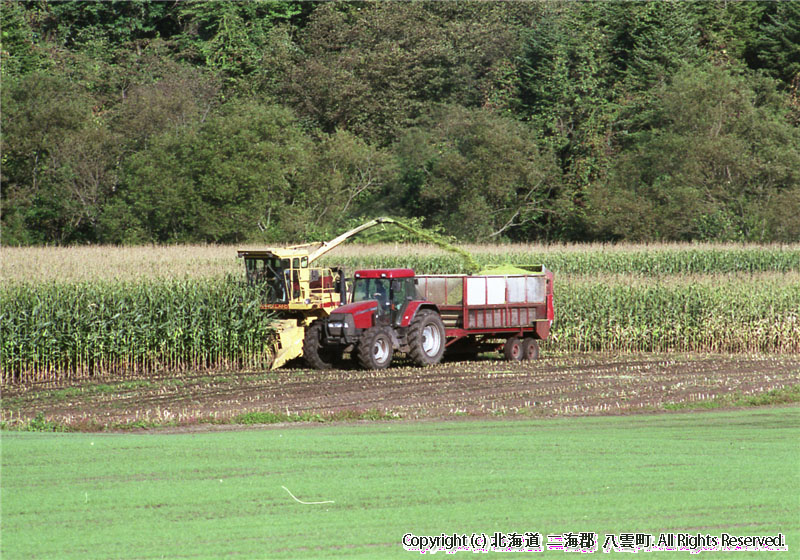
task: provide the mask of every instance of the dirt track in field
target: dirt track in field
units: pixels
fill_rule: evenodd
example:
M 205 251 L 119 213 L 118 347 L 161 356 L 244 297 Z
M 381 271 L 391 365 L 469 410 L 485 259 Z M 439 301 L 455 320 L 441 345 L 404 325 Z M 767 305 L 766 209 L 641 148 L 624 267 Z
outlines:
M 271 371 L 142 378 L 45 389 L 10 387 L 3 391 L 2 419 L 9 424 L 24 422 L 41 413 L 49 420 L 80 427 L 111 427 L 133 422 L 193 424 L 202 421 L 226 421 L 242 413 L 255 411 L 294 415 L 319 415 L 323 418 L 341 412 L 357 414 L 373 410 L 407 419 L 456 417 L 598 415 L 660 411 L 671 403 L 693 403 L 721 396 L 744 395 L 800 384 L 800 357 L 796 356 L 586 355 L 567 358 L 548 358 L 533 362 L 510 363 L 492 357 L 466 362 L 447 362 L 431 368 L 396 367 L 380 371 L 350 369 L 315 371 L 300 367 Z

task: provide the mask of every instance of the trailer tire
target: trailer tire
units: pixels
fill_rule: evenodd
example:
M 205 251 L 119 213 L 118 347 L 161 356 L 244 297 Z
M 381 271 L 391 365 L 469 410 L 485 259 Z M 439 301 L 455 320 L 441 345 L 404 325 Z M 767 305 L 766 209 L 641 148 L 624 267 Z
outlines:
M 322 344 L 322 336 L 324 325 L 323 321 L 317 319 L 307 330 L 303 342 L 303 356 L 307 364 L 316 369 L 322 370 L 331 369 L 338 356 L 336 351 L 325 348 Z
M 442 359 L 445 347 L 445 330 L 443 322 L 439 314 L 429 309 L 424 309 L 419 311 L 410 324 L 407 339 L 410 350 L 408 354 L 416 365 L 421 366 L 433 365 L 439 363 Z
M 390 365 L 393 355 L 393 348 L 392 337 L 387 327 L 374 327 L 369 329 L 362 335 L 357 347 L 356 353 L 359 364 L 366 369 L 384 369 Z
M 531 337 L 527 337 L 522 341 L 521 354 L 523 360 L 537 360 L 539 357 L 539 348 L 538 341 Z
M 506 360 L 511 361 L 520 361 L 523 355 L 522 348 L 522 343 L 518 337 L 512 337 L 506 340 L 504 347 L 504 355 Z

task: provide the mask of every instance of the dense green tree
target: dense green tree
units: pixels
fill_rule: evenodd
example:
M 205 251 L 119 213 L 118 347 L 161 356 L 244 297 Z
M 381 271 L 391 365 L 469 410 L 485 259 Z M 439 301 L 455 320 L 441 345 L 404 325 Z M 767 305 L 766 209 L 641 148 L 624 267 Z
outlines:
M 692 64 L 702 61 L 706 55 L 699 47 L 700 40 L 696 8 L 692 3 L 676 2 L 643 2 L 639 3 L 609 3 L 587 4 L 583 6 L 603 29 L 608 38 L 608 45 L 614 79 L 627 91 L 639 91 L 664 82 L 678 69 L 685 64 Z
M 584 9 L 572 4 L 553 3 L 526 33 L 525 48 L 519 64 L 519 110 L 543 134 L 544 140 L 559 156 L 563 173 L 581 175 L 581 159 L 592 156 L 589 152 L 590 138 L 603 135 L 608 126 L 606 116 L 613 113 L 608 97 L 610 64 L 606 37 L 597 25 L 585 21 Z
M 517 112 L 540 133 L 542 143 L 556 154 L 562 175 L 563 195 L 560 200 L 567 203 L 561 214 L 570 218 L 557 220 L 558 228 L 547 235 L 568 239 L 584 235 L 582 197 L 587 185 L 604 177 L 608 164 L 612 126 L 618 111 L 618 102 L 614 94 L 614 79 L 608 35 L 602 27 L 594 10 L 574 3 L 548 3 L 543 13 L 526 31 L 524 50 L 518 64 Z
M 631 132 L 606 184 L 594 184 L 590 192 L 591 214 L 603 235 L 618 239 L 663 240 L 721 239 L 763 241 L 771 239 L 792 239 L 798 228 L 786 227 L 772 212 L 777 199 L 792 207 L 786 210 L 800 216 L 800 207 L 796 207 L 800 185 L 800 134 L 785 119 L 785 107 L 770 80 L 751 80 L 708 65 L 701 68 L 687 67 L 677 73 L 671 83 L 658 88 L 644 121 L 639 123 L 639 130 Z
M 598 137 L 606 134 L 620 104 L 662 82 L 683 64 L 698 61 L 701 57 L 697 44 L 698 38 L 691 7 L 679 3 L 657 2 L 636 4 L 549 3 L 539 19 L 526 31 L 524 51 L 519 63 L 519 111 L 542 129 L 549 142 L 560 152 L 564 169 L 568 170 L 575 159 L 582 157 L 581 148 L 590 153 Z
M 395 159 L 387 151 L 376 148 L 349 132 L 341 130 L 329 135 L 323 134 L 315 143 L 312 155 L 297 175 L 296 188 L 304 194 L 303 200 L 295 204 L 291 213 L 281 220 L 281 228 L 288 234 L 308 238 L 327 239 L 341 231 L 350 220 L 367 212 L 372 207 L 380 207 L 381 192 L 386 185 L 391 184 L 396 172 Z
M 366 215 L 402 215 L 463 239 L 721 239 L 800 240 L 797 146 L 800 123 L 800 2 L 473 2 L 115 1 L 0 1 L 0 208 L 3 244 L 325 238 Z
M 259 237 L 260 228 L 274 236 L 281 229 L 270 225 L 270 216 L 279 217 L 292 206 L 298 194 L 293 190 L 293 178 L 308 156 L 308 140 L 299 129 L 290 112 L 277 106 L 241 102 L 225 105 L 219 113 L 196 126 L 172 129 L 152 139 L 145 148 L 129 157 L 125 166 L 125 185 L 102 220 L 104 239 L 116 242 L 186 242 L 190 241 L 233 242 Z
M 30 10 L 34 13 L 39 33 L 47 40 L 60 46 L 76 49 L 89 48 L 99 40 L 108 45 L 120 45 L 138 40 L 170 35 L 178 31 L 175 6 L 171 3 L 148 0 L 113 0 L 109 1 L 89 0 L 66 2 L 45 0 L 40 2 L 31 3 Z
M 764 20 L 761 25 L 760 32 L 755 49 L 759 67 L 766 69 L 769 74 L 796 88 L 800 86 L 800 2 L 777 2 L 766 11 Z
M 34 33 L 29 21 L 29 16 L 22 4 L 11 0 L 3 0 L 0 4 L 0 77 L 5 78 L 9 76 L 23 75 L 40 69 L 44 61 L 43 54 L 37 51 L 34 40 Z
M 120 99 L 108 108 L 106 117 L 112 128 L 120 134 L 126 152 L 141 149 L 150 137 L 171 130 L 193 126 L 205 120 L 220 104 L 220 88 L 219 82 L 200 69 L 175 62 L 156 55 L 150 61 L 145 54 L 132 67 L 141 69 L 136 77 L 127 78 L 121 73 L 122 80 L 118 84 Z
M 284 92 L 298 112 L 330 133 L 337 129 L 347 129 L 368 140 L 387 144 L 394 140 L 396 133 L 424 114 L 433 103 L 451 102 L 473 107 L 497 102 L 509 66 L 519 47 L 519 41 L 512 27 L 503 23 L 491 6 L 471 6 L 454 10 L 448 20 L 441 9 L 431 9 L 432 3 L 377 3 L 323 4 L 313 13 L 307 27 L 300 34 L 301 55 L 284 88 Z
M 60 76 L 36 72 L 17 78 L 5 78 L 2 90 L 3 127 L 2 136 L 2 206 L 3 242 L 7 244 L 28 243 L 66 242 L 75 240 L 76 231 L 69 211 L 65 206 L 70 198 L 62 181 L 56 155 L 63 152 L 85 130 L 92 128 L 91 100 L 86 91 Z
M 121 144 L 116 136 L 103 125 L 93 124 L 67 135 L 54 151 L 51 159 L 52 169 L 51 173 L 52 181 L 60 194 L 61 217 L 67 220 L 67 228 L 74 241 L 98 241 L 97 232 L 99 218 L 108 199 L 118 187 Z
M 125 166 L 125 186 L 101 218 L 103 239 L 122 243 L 203 241 L 214 242 L 233 242 L 247 240 L 281 241 L 302 238 L 327 238 L 352 216 L 365 200 L 374 195 L 392 176 L 394 159 L 347 132 L 323 135 L 317 141 L 303 132 L 290 112 L 277 106 L 242 101 L 224 106 L 220 112 L 193 126 L 175 127 L 153 137 L 143 149 L 129 157 Z
M 707 51 L 710 58 L 720 63 L 734 64 L 748 61 L 751 52 L 758 40 L 759 25 L 766 11 L 772 2 L 756 1 L 758 2 L 698 2 L 691 5 L 696 15 L 696 23 L 699 33 L 699 46 Z
M 442 224 L 447 232 L 465 240 L 526 239 L 528 235 L 541 233 L 553 210 L 553 202 L 558 195 L 558 177 L 552 157 L 547 152 L 541 153 L 530 129 L 508 118 L 495 116 L 484 110 L 469 110 L 455 106 L 441 111 L 427 126 L 411 129 L 402 136 L 396 148 L 400 160 L 401 186 L 394 194 L 429 224 Z
M 609 63 L 605 36 L 597 26 L 584 24 L 579 10 L 571 4 L 553 3 L 526 33 L 524 52 L 519 64 L 519 108 L 546 136 L 549 143 L 562 154 L 565 167 L 569 164 L 567 153 L 578 141 L 584 128 L 591 128 L 600 117 L 607 102 Z
M 180 4 L 179 15 L 183 31 L 177 39 L 182 48 L 181 56 L 204 64 L 224 77 L 233 88 L 250 93 L 254 90 L 253 86 L 268 81 L 271 74 L 284 63 L 277 54 L 288 55 L 285 34 L 275 29 L 303 12 L 299 2 L 275 1 L 228 2 L 188 2 Z

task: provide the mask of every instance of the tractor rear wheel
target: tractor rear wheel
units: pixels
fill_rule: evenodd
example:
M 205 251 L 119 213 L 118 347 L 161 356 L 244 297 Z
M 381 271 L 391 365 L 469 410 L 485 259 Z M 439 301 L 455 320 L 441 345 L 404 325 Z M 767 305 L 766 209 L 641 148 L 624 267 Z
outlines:
M 374 327 L 365 331 L 360 340 L 356 351 L 358 361 L 361 366 L 366 369 L 382 369 L 387 367 L 391 362 L 393 355 L 393 349 L 392 338 L 386 327 Z
M 506 340 L 504 347 L 504 355 L 506 360 L 511 361 L 520 361 L 522 358 L 522 345 L 520 339 L 517 337 L 512 337 Z
M 439 363 L 443 356 L 445 345 L 445 329 L 440 315 L 432 310 L 423 309 L 419 311 L 410 324 L 408 333 L 409 355 L 415 364 L 419 366 L 425 366 Z
M 317 320 L 307 329 L 303 344 L 303 356 L 308 365 L 316 369 L 324 370 L 331 369 L 338 355 L 336 351 L 325 348 L 322 344 L 322 335 L 324 326 L 323 321 Z
M 539 357 L 539 348 L 538 341 L 531 337 L 527 337 L 522 341 L 521 354 L 523 360 L 537 360 Z

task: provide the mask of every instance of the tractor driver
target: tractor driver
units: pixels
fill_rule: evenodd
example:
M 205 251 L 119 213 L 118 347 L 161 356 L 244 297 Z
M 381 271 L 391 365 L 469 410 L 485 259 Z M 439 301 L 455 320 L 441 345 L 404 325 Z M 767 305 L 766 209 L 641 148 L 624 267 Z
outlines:
M 381 313 L 385 312 L 389 307 L 390 303 L 386 287 L 386 280 L 377 280 L 375 289 L 374 298 L 378 301 L 379 307 Z

